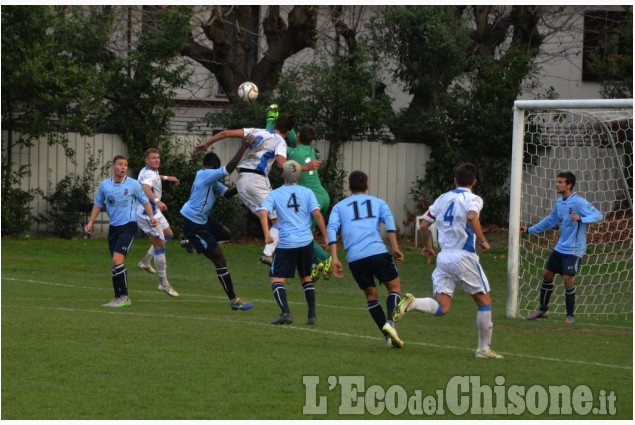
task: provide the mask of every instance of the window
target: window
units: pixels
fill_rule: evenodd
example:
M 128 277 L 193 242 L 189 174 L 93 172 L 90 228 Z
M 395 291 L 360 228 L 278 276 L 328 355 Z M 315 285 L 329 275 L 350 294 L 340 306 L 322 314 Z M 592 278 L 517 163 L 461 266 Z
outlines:
M 616 77 L 611 71 L 610 62 L 619 55 L 630 54 L 627 49 L 624 31 L 623 30 L 627 24 L 627 12 L 619 11 L 586 11 L 584 21 L 583 62 L 583 68 L 582 77 L 583 81 L 597 82 L 603 79 L 598 73 L 597 66 L 594 66 L 594 62 L 603 61 L 608 65 L 604 77 Z

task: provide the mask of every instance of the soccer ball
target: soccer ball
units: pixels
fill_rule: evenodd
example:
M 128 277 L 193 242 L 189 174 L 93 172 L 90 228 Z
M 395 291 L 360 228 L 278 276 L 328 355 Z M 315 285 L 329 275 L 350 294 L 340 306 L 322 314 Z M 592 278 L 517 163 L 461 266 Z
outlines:
M 244 82 L 239 86 L 238 91 L 238 95 L 242 100 L 252 102 L 256 100 L 258 96 L 258 87 L 252 82 Z

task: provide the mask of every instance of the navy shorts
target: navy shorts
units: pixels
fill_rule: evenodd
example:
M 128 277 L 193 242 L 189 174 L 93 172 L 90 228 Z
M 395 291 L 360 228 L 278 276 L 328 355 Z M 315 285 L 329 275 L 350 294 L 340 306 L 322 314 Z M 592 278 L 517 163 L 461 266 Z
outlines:
M 581 258 L 574 255 L 567 254 L 563 254 L 559 252 L 554 250 L 550 256 L 547 262 L 546 269 L 554 273 L 562 275 L 570 275 L 575 276 L 580 266 Z
M 122 254 L 126 257 L 134 241 L 138 228 L 136 221 L 118 226 L 109 225 L 108 240 L 111 257 L 111 259 L 115 252 Z
M 269 276 L 280 278 L 294 278 L 296 267 L 300 277 L 305 277 L 311 275 L 313 260 L 313 241 L 304 247 L 292 248 L 276 248 L 274 254 Z
M 218 247 L 218 242 L 215 236 L 219 234 L 225 227 L 217 220 L 210 216 L 206 224 L 198 224 L 184 217 L 183 220 L 183 229 L 186 237 L 194 247 L 197 253 L 203 253 Z
M 375 277 L 381 283 L 392 281 L 398 277 L 398 272 L 391 255 L 387 253 L 383 253 L 363 258 L 349 263 L 349 267 L 355 280 L 362 291 L 369 287 L 375 287 Z

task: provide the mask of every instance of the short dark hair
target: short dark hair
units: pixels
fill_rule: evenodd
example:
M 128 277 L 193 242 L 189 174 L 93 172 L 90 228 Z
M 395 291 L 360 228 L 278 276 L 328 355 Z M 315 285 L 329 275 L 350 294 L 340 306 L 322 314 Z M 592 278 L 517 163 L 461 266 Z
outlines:
M 213 152 L 209 152 L 204 156 L 203 161 L 203 166 L 207 168 L 217 169 L 220 168 L 221 164 L 220 158 Z
M 455 175 L 456 181 L 458 186 L 463 187 L 469 186 L 473 184 L 476 179 L 476 168 L 474 164 L 470 163 L 464 163 L 457 167 L 455 171 Z
M 282 133 L 286 133 L 292 130 L 295 124 L 295 120 L 293 116 L 287 113 L 280 113 L 274 125 L 274 128 Z
M 565 180 L 566 184 L 571 184 L 571 188 L 572 190 L 576 183 L 576 178 L 574 174 L 573 173 L 569 171 L 565 171 L 558 174 L 557 177 L 566 179 Z
M 306 124 L 300 128 L 298 132 L 299 138 L 299 143 L 305 145 L 309 145 L 317 137 L 317 133 L 314 127 L 310 125 Z
M 366 190 L 368 183 L 368 176 L 362 171 L 357 170 L 350 173 L 349 178 L 349 184 L 351 191 L 355 193 L 359 192 L 363 192 Z
M 112 164 L 114 165 L 118 160 L 122 159 L 128 161 L 126 157 L 122 155 L 116 155 L 113 159 Z

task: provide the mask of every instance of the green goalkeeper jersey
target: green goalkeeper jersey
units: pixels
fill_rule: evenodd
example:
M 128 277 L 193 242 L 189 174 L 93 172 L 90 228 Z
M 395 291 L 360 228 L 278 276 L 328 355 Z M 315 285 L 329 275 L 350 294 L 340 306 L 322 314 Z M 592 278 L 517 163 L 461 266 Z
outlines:
M 321 184 L 318 174 L 318 170 L 313 170 L 309 171 L 302 171 L 298 184 L 311 189 L 314 193 L 319 203 L 324 214 L 327 209 L 330 202 L 330 198 L 328 194 Z M 306 165 L 312 160 L 316 159 L 314 147 L 308 145 L 299 144 L 294 148 L 287 148 L 287 159 L 296 161 L 301 165 Z

